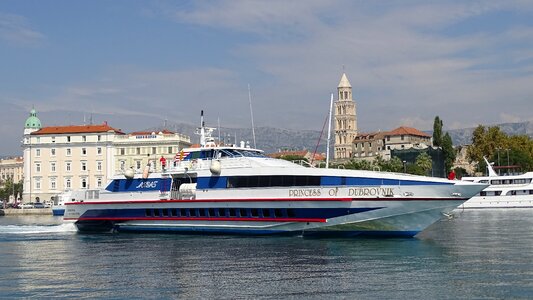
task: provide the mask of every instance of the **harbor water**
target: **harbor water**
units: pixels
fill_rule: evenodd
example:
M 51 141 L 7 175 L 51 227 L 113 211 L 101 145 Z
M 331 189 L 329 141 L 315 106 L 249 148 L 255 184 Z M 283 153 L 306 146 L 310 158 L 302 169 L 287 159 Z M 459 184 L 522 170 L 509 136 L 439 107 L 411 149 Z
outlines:
M 91 298 L 120 299 L 143 298 L 217 299 L 294 298 L 318 299 L 333 298 L 366 299 L 533 299 L 533 209 L 455 211 L 453 218 L 441 220 L 414 238 L 403 239 L 317 239 L 297 237 L 259 237 L 156 234 L 79 234 L 72 224 L 63 224 L 61 217 L 43 216 L 0 216 L 0 299 L 23 298 Z

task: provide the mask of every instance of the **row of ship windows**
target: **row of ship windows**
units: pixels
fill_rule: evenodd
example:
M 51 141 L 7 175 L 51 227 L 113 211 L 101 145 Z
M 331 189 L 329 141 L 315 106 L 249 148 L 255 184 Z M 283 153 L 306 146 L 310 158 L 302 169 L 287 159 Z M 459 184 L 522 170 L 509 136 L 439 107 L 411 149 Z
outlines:
M 282 209 L 278 208 L 274 209 L 268 208 L 178 208 L 171 209 L 145 209 L 145 217 L 198 217 L 231 218 L 292 218 L 296 217 L 295 213 L 293 209 Z
M 505 194 L 508 196 L 521 195 L 533 195 L 533 190 L 511 190 L 513 191 L 509 191 Z M 500 196 L 502 193 L 502 191 L 483 191 L 478 195 L 483 196 Z
M 499 185 L 518 184 L 527 184 L 531 183 L 532 179 L 531 178 L 523 179 L 503 179 L 491 180 L 490 183 L 492 185 Z M 489 180 L 481 180 L 478 182 L 483 183 L 489 183 Z

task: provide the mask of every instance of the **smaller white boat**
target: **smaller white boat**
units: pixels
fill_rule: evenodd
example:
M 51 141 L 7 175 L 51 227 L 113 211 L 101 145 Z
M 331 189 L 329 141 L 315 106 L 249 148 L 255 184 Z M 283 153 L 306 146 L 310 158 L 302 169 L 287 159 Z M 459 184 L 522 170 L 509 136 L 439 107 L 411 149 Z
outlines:
M 53 197 L 52 212 L 53 216 L 63 216 L 65 211 L 65 205 L 64 207 L 65 198 L 68 199 L 70 192 L 71 191 L 68 191 Z
M 459 208 L 469 209 L 486 208 L 533 208 L 533 172 L 529 172 L 521 174 L 511 175 L 498 175 L 494 170 L 488 161 L 484 156 L 488 171 L 488 176 L 474 177 L 463 177 L 462 180 L 470 182 L 490 184 L 489 186 L 466 202 L 462 204 Z

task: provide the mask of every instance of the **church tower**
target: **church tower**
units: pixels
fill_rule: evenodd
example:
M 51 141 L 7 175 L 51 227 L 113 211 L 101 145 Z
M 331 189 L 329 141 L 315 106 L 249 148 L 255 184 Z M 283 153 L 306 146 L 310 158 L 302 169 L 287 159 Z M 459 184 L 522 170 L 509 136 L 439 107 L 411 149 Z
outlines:
M 337 99 L 334 103 L 335 136 L 334 155 L 334 159 L 349 159 L 352 155 L 352 143 L 357 134 L 356 106 L 352 96 L 352 87 L 345 73 L 343 73 L 337 89 Z
M 35 109 L 30 110 L 30 116 L 26 119 L 24 127 L 24 135 L 22 143 L 23 153 L 23 172 L 24 176 L 23 180 L 23 202 L 35 201 L 31 198 L 32 192 L 32 184 L 35 184 L 32 181 L 32 166 L 34 166 L 32 163 L 32 156 L 31 133 L 32 133 L 42 128 L 41 120 L 37 117 L 37 113 Z
M 35 131 L 41 129 L 41 122 L 37 116 L 36 110 L 34 109 L 33 108 L 30 112 L 30 116 L 27 119 L 25 123 L 24 130 L 24 134 L 25 136 L 30 134 Z

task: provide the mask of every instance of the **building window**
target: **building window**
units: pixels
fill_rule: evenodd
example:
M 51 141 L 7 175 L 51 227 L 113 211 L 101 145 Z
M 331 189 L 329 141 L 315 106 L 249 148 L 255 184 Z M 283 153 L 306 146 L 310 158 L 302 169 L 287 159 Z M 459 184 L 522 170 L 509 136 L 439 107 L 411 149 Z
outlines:
M 34 183 L 35 181 L 35 188 L 36 190 L 40 190 L 41 188 L 41 179 L 39 178 L 35 178 Z
M 125 155 L 125 148 L 120 148 L 119 151 L 120 155 Z
M 35 163 L 35 171 L 38 173 L 42 172 L 41 171 L 41 163 Z
M 66 162 L 66 166 L 65 164 L 66 167 L 66 171 L 69 172 L 71 171 L 71 162 Z
M 82 141 L 84 142 L 88 141 L 87 140 L 86 136 L 82 136 Z
M 152 154 L 156 154 L 157 152 L 157 148 L 156 147 L 152 147 Z
M 86 187 L 87 189 L 87 180 L 86 178 L 82 178 L 81 181 L 81 188 L 85 189 Z
M 67 136 L 67 142 L 71 142 L 71 137 L 69 136 Z
M 68 177 L 65 181 L 65 185 L 66 189 L 70 189 L 71 187 L 71 179 L 69 178 Z
M 87 163 L 86 161 L 82 161 L 81 164 L 81 170 L 83 171 L 87 171 Z
M 168 154 L 172 154 L 173 153 L 172 148 L 173 147 L 168 147 Z
M 36 149 L 36 153 L 35 151 L 36 157 L 40 157 L 40 149 Z
M 81 150 L 81 154 L 84 156 L 88 155 L 87 154 L 87 149 L 86 148 L 82 148 Z
M 51 142 L 54 143 L 55 143 L 55 137 L 51 137 Z
M 101 141 L 101 135 L 98 135 L 97 138 L 98 141 Z
M 141 162 L 142 161 L 139 160 L 135 161 L 136 165 L 137 170 L 138 169 L 141 169 Z
M 37 137 L 36 139 L 36 143 L 40 143 L 40 137 Z
M 50 168 L 51 172 L 56 172 L 56 162 L 51 162 L 50 164 Z
M 141 154 L 141 148 L 139 147 L 136 148 L 136 153 L 137 155 Z
M 55 190 L 56 188 L 56 178 L 50 178 L 50 189 Z
M 99 177 L 97 179 L 97 187 L 100 188 L 102 187 L 102 179 L 103 178 Z
M 103 148 L 99 147 L 97 149 L 97 155 L 102 155 L 102 149 Z
M 66 150 L 66 156 L 71 156 L 71 150 L 72 149 L 68 148 Z
M 97 171 L 102 171 L 102 161 L 97 161 Z
M 56 154 L 56 150 L 57 149 L 53 148 L 49 151 L 51 151 L 50 154 L 51 152 L 51 156 L 55 156 Z
M 119 163 L 121 171 L 122 170 L 126 169 L 125 168 L 125 161 L 123 160 L 122 159 Z
M 401 139 L 403 142 L 404 138 L 404 135 L 401 135 Z

